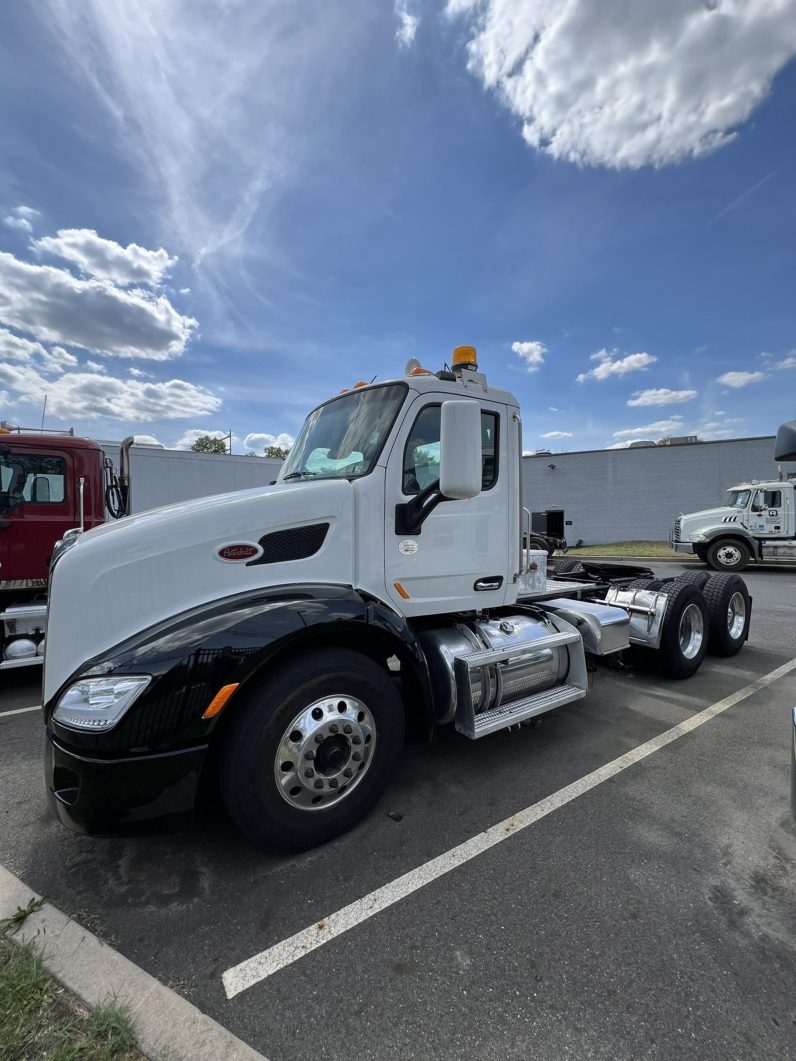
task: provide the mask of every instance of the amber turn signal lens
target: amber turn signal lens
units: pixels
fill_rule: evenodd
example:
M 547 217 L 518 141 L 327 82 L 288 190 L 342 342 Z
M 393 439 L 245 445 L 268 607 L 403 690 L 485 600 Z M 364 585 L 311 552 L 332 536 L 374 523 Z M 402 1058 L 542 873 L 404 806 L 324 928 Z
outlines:
M 222 687 L 213 698 L 201 717 L 204 719 L 209 719 L 218 715 L 223 709 L 231 696 L 239 686 L 239 683 L 231 683 Z

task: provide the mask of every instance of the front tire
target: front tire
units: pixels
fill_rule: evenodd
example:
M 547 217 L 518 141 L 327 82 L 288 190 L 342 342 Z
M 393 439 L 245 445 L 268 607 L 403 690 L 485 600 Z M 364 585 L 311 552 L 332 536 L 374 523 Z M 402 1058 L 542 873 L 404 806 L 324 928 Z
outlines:
M 750 557 L 750 551 L 744 543 L 736 539 L 724 539 L 713 543 L 707 549 L 706 558 L 707 562 L 714 570 L 724 572 L 734 572 L 743 570 L 748 564 Z
M 404 738 L 404 711 L 400 696 L 388 674 L 370 658 L 347 649 L 318 649 L 307 653 L 257 680 L 246 690 L 225 741 L 221 765 L 221 793 L 229 815 L 241 831 L 256 845 L 296 851 L 322 844 L 350 828 L 370 811 L 383 793 L 399 757 Z

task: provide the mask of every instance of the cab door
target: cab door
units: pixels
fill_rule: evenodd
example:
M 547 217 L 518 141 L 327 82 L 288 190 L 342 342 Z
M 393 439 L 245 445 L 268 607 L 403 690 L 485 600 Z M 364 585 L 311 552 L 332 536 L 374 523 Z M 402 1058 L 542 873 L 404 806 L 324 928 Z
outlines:
M 37 580 L 42 581 L 48 578 L 48 562 L 54 544 L 75 522 L 74 501 L 70 488 L 73 479 L 71 454 L 65 451 L 43 452 L 37 449 L 7 444 L 0 455 L 0 490 L 2 494 L 4 511 L 0 525 L 0 545 L 3 559 L 0 563 L 0 582 Z
M 783 507 L 783 491 L 780 487 L 775 489 L 758 489 L 753 497 L 751 509 L 751 530 L 755 535 L 768 538 L 783 537 L 788 535 L 788 506 Z
M 499 606 L 504 603 L 512 575 L 510 571 L 509 512 L 510 488 L 516 490 L 516 469 L 507 458 L 510 427 L 506 405 L 481 400 L 482 490 L 476 497 L 466 500 L 440 501 L 417 529 L 407 533 L 396 522 L 396 507 L 412 501 L 419 493 L 439 479 L 441 395 L 428 394 L 417 397 L 403 422 L 388 460 L 385 496 L 385 588 L 388 598 L 406 615 L 413 616 Z

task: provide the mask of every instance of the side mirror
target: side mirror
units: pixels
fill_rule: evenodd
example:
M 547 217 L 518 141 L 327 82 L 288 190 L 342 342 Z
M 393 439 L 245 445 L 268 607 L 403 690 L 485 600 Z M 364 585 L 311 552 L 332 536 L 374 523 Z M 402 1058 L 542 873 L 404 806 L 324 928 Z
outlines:
M 440 469 L 440 491 L 445 499 L 468 499 L 478 495 L 482 488 L 482 465 L 481 410 L 478 402 L 468 399 L 463 400 L 455 399 L 442 402 L 441 410 Z

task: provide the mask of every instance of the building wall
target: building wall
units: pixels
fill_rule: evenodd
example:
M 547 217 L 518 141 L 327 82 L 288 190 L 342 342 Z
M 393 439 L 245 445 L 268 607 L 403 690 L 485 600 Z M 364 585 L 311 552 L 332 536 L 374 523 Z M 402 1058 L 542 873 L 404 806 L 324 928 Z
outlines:
M 724 505 L 728 488 L 741 480 L 775 478 L 774 436 L 621 450 L 605 450 L 541 455 L 523 458 L 523 505 L 533 511 L 562 507 L 572 526 L 565 529 L 568 542 L 573 543 L 580 537 L 587 545 L 630 540 L 667 540 L 674 519 L 678 514 Z M 796 465 L 783 465 L 785 471 L 796 470 Z

